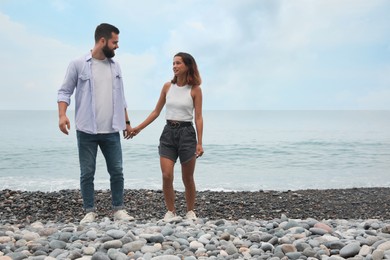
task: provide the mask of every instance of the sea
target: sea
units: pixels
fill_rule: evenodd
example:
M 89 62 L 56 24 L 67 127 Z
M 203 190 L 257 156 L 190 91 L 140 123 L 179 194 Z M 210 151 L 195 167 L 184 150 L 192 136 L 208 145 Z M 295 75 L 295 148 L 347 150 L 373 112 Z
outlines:
M 200 191 L 262 191 L 273 190 L 280 191 L 310 189 L 335 189 L 369 187 L 390 187 L 390 111 L 287 111 L 261 110 L 217 111 L 207 110 L 203 112 L 204 121 L 203 156 L 197 159 L 195 174 L 196 188 Z M 64 135 L 58 128 L 58 111 L 19 111 L 1 110 L 0 118 L 0 190 L 9 189 L 13 190 L 49 192 L 67 189 L 79 189 L 79 169 L 77 145 L 73 111 L 67 111 L 71 122 L 71 130 L 69 135 Z M 131 140 L 122 139 L 124 167 L 125 189 L 145 189 L 160 190 L 162 185 L 158 151 L 158 140 L 165 122 L 164 111 L 155 121 Z M 95 189 L 109 190 L 109 178 L 103 156 L 99 150 L 95 178 Z M 151 111 L 128 111 L 133 127 L 143 121 Z M 175 165 L 175 176 L 174 185 L 176 190 L 183 191 L 180 163 Z

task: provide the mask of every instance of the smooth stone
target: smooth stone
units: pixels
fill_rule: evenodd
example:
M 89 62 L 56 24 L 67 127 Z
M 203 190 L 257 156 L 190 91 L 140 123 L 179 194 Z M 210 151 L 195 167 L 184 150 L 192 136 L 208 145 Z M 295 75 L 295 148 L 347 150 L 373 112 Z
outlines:
M 54 227 L 50 227 L 48 228 L 44 228 L 38 231 L 38 233 L 41 237 L 44 236 L 42 237 L 47 237 L 52 235 L 57 232 L 58 232 L 58 228 Z
M 107 255 L 108 255 L 110 259 L 121 260 L 126 260 L 127 258 L 127 256 L 123 253 L 118 250 L 119 249 L 110 248 L 107 253 Z
M 219 255 L 224 258 L 228 257 L 229 256 L 227 252 L 224 250 L 220 250 Z
M 97 232 L 94 230 L 89 230 L 86 234 L 86 235 L 89 239 L 94 240 L 97 238 Z
M 383 259 L 384 255 L 384 251 L 382 250 L 380 250 L 376 249 L 372 254 L 372 260 L 379 260 Z
M 307 230 L 299 226 L 295 226 L 297 227 L 293 227 L 287 230 L 294 234 L 299 234 L 307 232 Z
M 270 243 L 264 242 L 262 243 L 261 244 L 261 248 L 260 246 L 261 250 L 262 250 L 266 252 L 267 251 L 271 251 L 271 253 L 274 249 L 274 246 Z
M 146 241 L 144 240 L 137 240 L 123 245 L 122 250 L 124 250 L 125 253 L 132 252 L 140 251 L 142 247 L 146 244 Z
M 198 243 L 199 242 L 205 245 L 210 243 L 210 240 L 203 236 L 202 236 L 198 239 Z
M 286 255 L 288 258 L 289 259 L 296 260 L 300 258 L 301 257 L 301 253 L 299 252 L 290 252 L 286 253 Z
M 34 232 L 28 232 L 23 235 L 23 239 L 25 239 L 27 241 L 33 241 L 38 239 L 39 238 L 40 238 L 39 234 Z
M 236 233 L 238 237 L 241 237 L 245 235 L 246 234 L 245 230 L 240 227 L 239 226 L 236 230 Z
M 122 243 L 120 240 L 110 240 L 112 241 L 108 241 L 104 242 L 103 247 L 103 248 L 107 249 L 114 248 L 121 248 L 123 244 Z
M 297 221 L 293 220 L 289 220 L 288 222 L 283 222 L 278 226 L 284 229 L 285 230 L 287 230 L 293 227 L 298 227 L 299 225 Z
M 154 253 L 158 252 L 161 248 L 161 246 L 160 244 L 154 244 L 156 245 L 151 246 L 149 245 L 145 245 L 141 248 L 141 252 L 145 254 L 148 253 Z M 160 246 L 159 246 L 157 245 L 160 245 Z
M 189 246 L 190 243 L 189 243 L 187 239 L 179 238 L 176 240 L 180 245 Z
M 302 252 L 305 250 L 303 249 L 310 248 L 310 245 L 306 243 L 296 242 L 298 243 L 294 243 L 295 246 L 298 252 Z
M 37 222 L 31 223 L 30 227 L 33 229 L 38 230 L 43 229 L 44 227 L 43 223 L 39 221 L 35 221 Z
M 222 240 L 229 241 L 230 240 L 230 236 L 232 236 L 227 232 L 225 232 L 221 234 L 220 239 Z
M 59 240 L 51 240 L 49 244 L 50 248 L 57 249 L 64 249 L 66 247 L 67 243 L 63 241 Z
M 330 242 L 326 242 L 325 245 L 327 247 L 331 249 L 343 249 L 341 248 L 345 247 L 345 243 L 344 243 L 341 241 L 328 241 Z
M 119 239 L 125 236 L 126 234 L 127 233 L 122 230 L 116 230 L 112 229 L 114 230 L 109 230 L 105 233 L 109 236 L 110 236 L 115 239 Z
M 385 233 L 389 234 L 390 232 L 390 224 L 386 224 L 381 230 L 384 234 Z
M 262 255 L 263 251 L 261 249 L 257 248 L 250 248 L 249 251 L 250 255 L 254 256 L 258 255 Z
M 62 249 L 57 248 L 53 250 L 49 255 L 51 257 L 52 257 L 56 258 L 64 252 L 64 250 Z
M 207 244 L 206 243 L 205 248 L 207 251 L 212 251 L 217 250 L 217 246 L 214 244 Z
M 310 247 L 308 247 L 304 249 L 302 253 L 304 256 L 309 257 L 314 257 L 316 255 L 316 251 L 312 248 Z
M 383 243 L 379 245 L 378 245 L 377 249 L 380 250 L 381 250 L 385 251 L 390 250 L 390 241 L 387 241 Z
M 260 238 L 261 241 L 264 242 L 269 242 L 273 237 L 273 235 L 266 233 L 264 234 L 262 234 Z
M 203 244 L 197 241 L 193 241 L 189 243 L 190 248 L 196 250 L 199 248 L 203 248 L 204 246 Z
M 157 256 L 150 259 L 152 260 L 180 260 L 181 258 L 177 256 L 171 255 L 165 255 L 161 256 Z M 186 257 L 188 258 L 184 258 L 184 260 L 190 260 L 195 259 L 197 258 L 191 257 Z
M 61 232 L 58 239 L 59 240 L 66 242 L 70 242 L 69 241 L 72 236 L 72 233 L 68 232 Z
M 1 236 L 0 239 L 0 244 L 4 244 L 10 242 L 11 241 L 11 237 L 7 236 Z
M 225 249 L 225 251 L 229 254 L 227 255 L 232 255 L 238 252 L 238 250 L 234 244 L 233 243 L 229 243 Z
M 321 236 L 327 234 L 328 232 L 327 230 L 320 228 L 312 227 L 314 228 L 310 228 L 309 231 L 315 235 L 319 235 Z
M 324 241 L 327 241 L 324 243 L 329 242 L 335 241 L 339 241 L 341 240 L 337 237 L 333 236 L 329 234 L 324 234 L 322 237 Z
M 5 255 L 9 257 L 13 260 L 20 260 L 25 259 L 29 256 L 24 253 L 20 252 L 14 252 L 16 253 L 12 253 Z
M 111 260 L 106 254 L 101 252 L 99 252 L 95 253 L 92 257 L 91 260 Z
M 367 245 L 363 245 L 360 250 L 358 254 L 358 255 L 365 256 L 366 256 L 371 253 L 371 247 L 370 247 Z
M 360 247 L 360 243 L 354 242 L 351 243 L 343 247 L 340 251 L 340 256 L 345 258 L 352 257 L 358 254 L 361 248 Z
M 150 235 L 149 239 L 146 239 L 151 243 L 160 243 L 164 242 L 164 236 L 161 234 L 155 234 L 151 236 Z
M 325 230 L 329 233 L 331 233 L 333 230 L 333 228 L 326 224 L 321 222 L 317 222 L 319 223 L 315 223 L 313 227 L 315 228 L 319 228 Z
M 248 239 L 252 242 L 254 243 L 258 243 L 261 242 L 261 238 L 260 234 L 255 233 L 250 235 L 249 235 Z
M 81 252 L 76 251 L 73 251 L 69 254 L 68 258 L 71 259 L 78 259 L 82 257 L 82 256 Z
M 281 248 L 284 254 L 291 252 L 297 252 L 297 251 L 296 247 L 292 244 L 283 244 L 282 243 Z
M 164 226 L 166 227 L 162 228 L 161 233 L 164 237 L 172 235 L 174 233 L 174 229 L 168 226 Z
M 83 253 L 86 255 L 90 255 L 92 256 L 96 251 L 96 249 L 94 247 L 90 246 L 83 248 Z

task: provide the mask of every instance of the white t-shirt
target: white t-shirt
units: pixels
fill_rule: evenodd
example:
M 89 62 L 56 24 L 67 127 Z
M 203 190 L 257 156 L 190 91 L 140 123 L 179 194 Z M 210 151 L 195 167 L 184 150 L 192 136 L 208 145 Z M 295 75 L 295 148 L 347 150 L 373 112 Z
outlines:
M 103 60 L 93 59 L 92 60 L 92 67 L 93 83 L 95 99 L 95 111 L 97 127 L 97 133 L 112 133 L 116 131 L 112 128 L 113 114 L 113 86 L 111 69 L 110 64 L 107 58 Z

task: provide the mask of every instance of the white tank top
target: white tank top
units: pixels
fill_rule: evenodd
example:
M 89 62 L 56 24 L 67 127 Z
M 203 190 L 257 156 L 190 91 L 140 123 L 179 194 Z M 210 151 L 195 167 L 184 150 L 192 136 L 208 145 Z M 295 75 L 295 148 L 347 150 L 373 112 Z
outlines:
M 166 96 L 166 120 L 183 121 L 192 122 L 193 118 L 193 114 L 194 106 L 192 97 L 191 92 L 192 86 L 187 85 L 180 87 L 175 84 L 171 84 Z

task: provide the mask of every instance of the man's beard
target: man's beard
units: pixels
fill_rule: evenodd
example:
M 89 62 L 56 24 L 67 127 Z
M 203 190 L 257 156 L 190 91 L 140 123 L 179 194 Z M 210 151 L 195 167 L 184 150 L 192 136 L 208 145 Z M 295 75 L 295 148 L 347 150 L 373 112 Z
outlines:
M 115 54 L 114 50 L 110 49 L 107 45 L 107 43 L 103 48 L 102 50 L 106 58 L 111 58 L 115 56 Z

